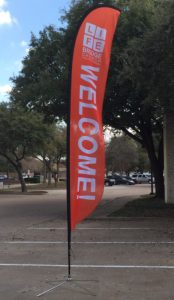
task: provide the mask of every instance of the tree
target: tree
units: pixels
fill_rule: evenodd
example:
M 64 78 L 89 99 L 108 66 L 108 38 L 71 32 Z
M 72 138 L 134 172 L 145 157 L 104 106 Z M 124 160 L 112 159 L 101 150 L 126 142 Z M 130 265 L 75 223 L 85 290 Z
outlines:
M 169 110 L 174 109 L 174 101 L 173 103 L 174 95 L 174 75 L 173 71 L 174 55 L 174 42 L 173 38 L 174 34 L 174 16 L 173 18 L 174 5 L 173 1 L 169 0 L 165 2 L 161 0 L 161 9 L 157 6 L 156 21 L 156 26 L 154 30 L 148 33 L 144 45 L 144 56 L 148 64 L 147 69 L 146 77 L 149 88 L 149 95 L 154 99 L 158 99 L 165 112 Z
M 0 106 L 0 155 L 6 159 L 15 169 L 18 175 L 19 180 L 21 184 L 21 188 L 22 192 L 27 191 L 26 185 L 22 175 L 22 165 L 21 161 L 27 156 L 29 156 L 39 152 L 43 145 L 48 142 L 51 138 L 51 131 L 49 126 L 43 123 L 43 117 L 37 113 L 26 112 L 18 107 L 14 108 L 6 103 L 1 103 Z
M 138 157 L 138 161 L 135 171 L 137 171 L 141 173 L 146 172 L 151 172 L 151 167 L 149 159 L 147 153 L 147 151 L 143 148 L 141 146 L 138 142 L 137 144 L 137 149 Z
M 62 158 L 66 156 L 66 129 L 65 127 L 61 128 L 60 126 L 57 131 L 55 137 L 55 151 L 54 160 L 56 167 L 54 174 L 56 175 L 54 177 L 55 181 L 55 185 L 57 185 L 59 177 L 59 171 L 61 160 Z
M 66 128 L 62 126 L 56 124 L 53 128 L 52 136 L 53 136 L 52 140 L 48 143 L 44 145 L 44 146 L 39 153 L 39 157 L 37 154 L 37 157 L 43 162 L 44 166 L 45 173 L 44 176 L 45 182 L 46 180 L 46 173 L 48 173 L 48 185 L 52 184 L 51 183 L 51 178 L 53 173 L 54 177 L 56 187 L 57 186 L 59 175 L 59 168 L 61 160 L 66 154 Z
M 108 83 L 107 96 L 107 101 L 105 102 L 104 115 L 105 122 L 114 128 L 118 128 L 138 142 L 146 149 L 149 157 L 155 178 L 156 184 L 156 193 L 158 197 L 163 197 L 164 193 L 163 166 L 163 129 L 162 125 L 163 113 L 162 107 L 157 97 L 153 97 L 149 90 L 148 79 L 152 77 L 148 72 L 153 72 L 153 68 L 148 63 L 148 57 L 145 53 L 147 40 L 149 33 L 156 30 L 156 1 L 143 2 L 138 0 L 134 1 L 130 0 L 126 9 L 120 21 L 116 39 L 113 49 L 114 52 L 110 70 L 110 79 Z M 126 1 L 120 1 L 120 4 L 124 4 Z
M 156 84 L 160 89 L 160 84 L 157 73 L 153 72 L 155 68 L 160 62 L 165 70 L 161 78 L 165 78 L 165 71 L 167 74 L 168 68 L 163 62 L 163 57 L 157 43 L 153 42 L 154 49 L 159 53 L 158 58 L 158 63 L 154 64 L 152 54 L 149 64 L 149 54 L 147 51 L 151 45 L 150 43 L 154 36 L 158 37 L 158 41 L 161 41 L 160 45 L 165 53 L 167 52 L 166 41 L 170 35 L 165 31 L 165 39 L 161 39 L 159 27 L 166 28 L 166 23 L 170 18 L 165 18 L 159 22 L 159 13 L 167 16 L 171 8 L 171 3 L 162 1 L 150 0 L 146 1 L 136 0 L 121 0 L 119 1 L 112 1 L 112 4 L 116 4 L 122 11 L 116 35 L 113 46 L 112 56 L 104 110 L 104 123 L 114 128 L 122 130 L 126 134 L 141 144 L 143 148 L 147 151 L 154 175 L 156 187 L 156 194 L 159 198 L 164 196 L 163 159 L 163 110 L 164 104 L 160 100 L 160 92 L 152 93 L 153 89 L 157 91 Z M 82 1 L 76 1 L 73 8 L 66 14 L 68 36 L 72 35 L 73 28 L 77 21 L 77 11 L 83 6 Z M 173 88 L 172 80 L 167 77 L 169 80 L 169 86 Z M 153 78 L 150 83 L 148 81 Z M 172 19 L 172 12 L 170 14 Z M 169 29 L 169 22 L 167 27 Z
M 110 142 L 106 148 L 106 162 L 107 170 L 110 171 L 114 172 L 125 173 L 129 174 L 129 172 L 133 170 L 137 167 L 138 163 L 138 151 L 137 153 L 138 148 L 134 141 L 133 140 L 123 135 L 121 136 L 116 136 L 112 138 Z
M 164 193 L 163 166 L 163 112 L 168 103 L 171 105 L 172 101 L 170 100 L 173 95 L 173 71 L 169 64 L 172 59 L 173 62 L 173 27 L 169 26 L 173 23 L 173 17 L 172 13 L 173 5 L 171 1 L 151 0 L 146 1 L 138 0 L 112 0 L 108 1 L 99 1 L 100 3 L 116 5 L 122 12 L 113 46 L 111 64 L 106 94 L 106 99 L 104 109 L 104 123 L 122 131 L 129 136 L 141 144 L 147 151 L 154 175 L 156 187 L 156 193 L 158 197 L 163 197 Z M 66 22 L 67 26 L 58 30 L 52 27 L 46 27 L 40 34 L 38 39 L 32 35 L 30 52 L 23 62 L 23 68 L 19 76 L 12 79 L 14 86 L 11 95 L 12 102 L 19 103 L 29 109 L 33 109 L 37 111 L 41 109 L 44 114 L 46 119 L 54 119 L 55 117 L 66 118 L 66 106 L 69 96 L 69 88 L 67 88 L 68 70 L 73 43 L 77 25 L 86 10 L 99 2 L 97 1 L 79 1 L 72 1 L 69 11 L 66 11 L 62 19 Z M 166 100 L 164 90 L 164 81 L 170 91 Z M 159 19 L 159 15 L 164 17 Z
M 23 67 L 18 76 L 11 79 L 14 84 L 14 88 L 12 89 L 11 98 L 12 102 L 20 105 L 27 110 L 33 110 L 40 113 L 41 112 L 45 116 L 45 120 L 52 122 L 58 117 L 60 119 L 65 118 L 67 110 L 67 104 L 69 96 L 67 92 L 68 72 L 67 65 L 68 57 L 66 57 L 66 53 L 63 46 L 63 36 L 61 32 L 56 30 L 53 26 L 49 26 L 39 33 L 39 38 L 36 38 L 32 33 L 29 51 L 28 55 L 23 59 Z

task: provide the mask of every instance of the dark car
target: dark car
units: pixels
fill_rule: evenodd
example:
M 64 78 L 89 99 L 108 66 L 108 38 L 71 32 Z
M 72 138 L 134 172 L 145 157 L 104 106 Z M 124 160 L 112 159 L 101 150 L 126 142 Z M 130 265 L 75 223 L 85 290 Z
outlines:
M 3 182 L 7 177 L 8 176 L 2 175 L 0 175 L 0 182 Z
M 136 183 L 132 180 L 127 179 L 119 175 L 111 175 L 107 177 L 111 178 L 109 179 L 114 179 L 115 181 L 115 185 L 123 184 L 126 185 L 132 185 Z
M 106 177 L 104 180 L 104 185 L 107 186 L 113 186 L 115 184 L 115 180 L 111 178 Z
M 125 175 L 121 176 L 130 182 L 130 184 L 135 184 L 136 183 L 134 179 L 133 181 L 133 178 L 129 176 Z

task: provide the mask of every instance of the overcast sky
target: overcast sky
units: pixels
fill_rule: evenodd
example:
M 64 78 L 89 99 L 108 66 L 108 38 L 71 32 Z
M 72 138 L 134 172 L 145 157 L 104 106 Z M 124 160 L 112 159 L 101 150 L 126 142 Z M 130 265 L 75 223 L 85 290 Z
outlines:
M 68 7 L 71 1 L 69 0 L 0 0 L 0 101 L 4 100 L 8 100 L 8 95 L 6 92 L 10 91 L 11 87 L 11 83 L 9 79 L 12 75 L 17 75 L 21 68 L 21 61 L 23 57 L 27 54 L 28 46 L 31 36 L 31 31 L 38 37 L 38 32 L 46 26 L 51 24 L 57 27 L 61 26 L 59 19 L 62 13 L 62 10 Z

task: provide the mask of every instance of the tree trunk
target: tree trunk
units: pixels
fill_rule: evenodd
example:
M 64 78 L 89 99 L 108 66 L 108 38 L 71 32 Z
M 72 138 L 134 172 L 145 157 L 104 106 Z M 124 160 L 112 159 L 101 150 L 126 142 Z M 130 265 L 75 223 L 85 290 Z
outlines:
M 57 173 L 55 174 L 54 175 L 55 187 L 59 186 L 58 185 L 58 178 Z
M 163 173 L 163 169 L 161 169 L 159 161 L 153 162 L 155 161 L 151 162 L 153 173 L 155 180 L 156 197 L 163 199 L 164 199 L 164 182 Z
M 55 187 L 59 186 L 58 185 L 59 173 L 60 159 L 58 159 L 56 164 L 56 168 L 55 181 Z
M 15 157 L 15 159 L 14 160 L 9 157 L 6 153 L 1 153 L 2 156 L 6 158 L 9 163 L 12 164 L 18 175 L 18 178 L 21 185 L 21 191 L 23 192 L 27 192 L 27 188 L 26 184 L 22 175 L 22 165 L 20 161 L 22 159 L 17 158 L 16 154 Z
M 156 195 L 160 198 L 164 199 L 165 190 L 164 179 L 163 173 L 164 171 L 164 156 L 163 139 L 163 133 L 161 136 L 161 141 L 159 143 L 158 156 L 158 160 L 156 166 L 154 166 L 153 172 L 156 173 L 156 182 L 157 180 L 156 189 Z
M 163 150 L 163 135 L 161 132 L 161 138 L 158 144 L 157 151 L 156 150 L 154 144 L 154 140 L 153 140 L 151 128 L 147 126 L 143 126 L 142 133 L 144 144 L 146 148 L 151 165 L 151 166 L 155 180 L 156 197 L 163 199 L 164 199 L 164 186 L 163 169 L 164 165 Z
M 48 186 L 52 185 L 51 184 L 51 178 L 52 174 L 50 170 L 48 172 Z
M 22 175 L 22 166 L 20 162 L 16 162 L 18 163 L 15 165 L 14 165 L 18 174 L 18 178 L 20 182 L 21 186 L 21 191 L 23 192 L 27 192 L 27 187 L 24 179 Z
M 43 183 L 45 184 L 46 183 L 46 179 L 47 169 L 45 160 L 43 158 Z
M 138 142 L 146 149 L 151 165 L 151 169 L 152 169 L 155 180 L 156 197 L 164 199 L 164 185 L 163 170 L 164 166 L 163 147 L 163 133 L 161 128 L 161 138 L 157 147 L 156 146 L 155 148 L 154 143 L 151 126 L 150 120 L 148 124 L 146 121 L 146 123 L 142 120 L 140 128 L 139 134 L 141 138 L 134 135 L 126 129 L 125 128 L 121 128 L 122 130 L 137 142 Z

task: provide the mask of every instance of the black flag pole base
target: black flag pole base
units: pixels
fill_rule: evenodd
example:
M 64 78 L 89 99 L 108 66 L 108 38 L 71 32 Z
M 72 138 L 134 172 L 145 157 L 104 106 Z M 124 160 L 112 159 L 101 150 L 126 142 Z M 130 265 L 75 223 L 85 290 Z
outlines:
M 56 285 L 49 289 L 35 296 L 40 297 L 41 297 L 48 293 L 49 293 L 65 284 L 68 284 L 73 287 L 73 286 L 83 293 L 84 294 L 95 297 L 96 296 L 97 296 L 96 294 L 92 293 L 89 289 L 84 287 L 77 283 L 84 282 L 99 282 L 96 280 L 84 280 L 72 279 L 72 277 L 68 275 L 68 277 L 63 280 L 59 280 L 61 281 Z

